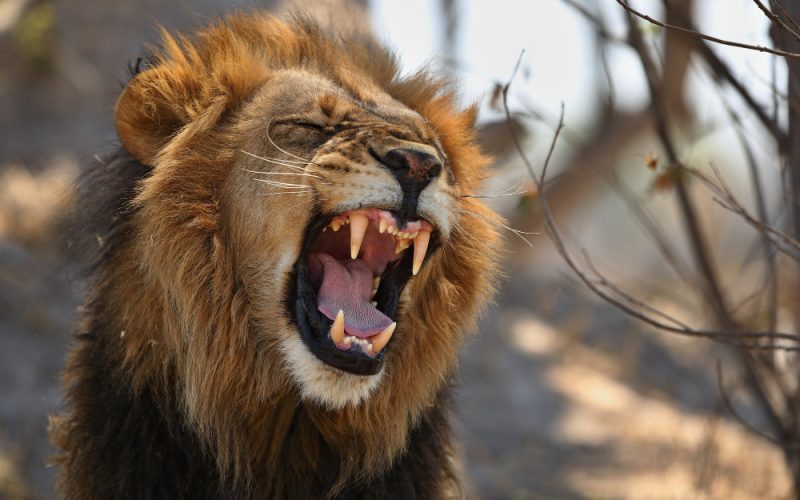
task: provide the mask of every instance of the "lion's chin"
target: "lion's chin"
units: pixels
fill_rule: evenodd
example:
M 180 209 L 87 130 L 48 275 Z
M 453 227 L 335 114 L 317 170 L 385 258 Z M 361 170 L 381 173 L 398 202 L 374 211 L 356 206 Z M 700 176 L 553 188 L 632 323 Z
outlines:
M 296 333 L 285 340 L 282 347 L 283 353 L 294 381 L 298 386 L 303 401 L 311 401 L 333 410 L 339 409 L 349 405 L 358 405 L 368 398 L 381 382 L 384 373 L 383 369 L 372 375 L 360 375 L 349 373 L 333 367 L 323 362 L 312 353 Z

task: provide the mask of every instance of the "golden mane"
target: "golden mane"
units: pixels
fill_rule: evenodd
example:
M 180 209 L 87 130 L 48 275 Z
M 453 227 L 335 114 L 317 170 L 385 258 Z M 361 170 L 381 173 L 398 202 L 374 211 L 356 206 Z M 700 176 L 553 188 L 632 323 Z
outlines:
M 424 72 L 402 79 L 393 55 L 370 39 L 333 37 L 303 18 L 286 22 L 267 15 L 249 13 L 230 16 L 188 37 L 162 33 L 162 45 L 126 87 L 116 106 L 117 131 L 126 152 L 90 175 L 83 188 L 85 207 L 96 207 L 99 194 L 112 199 L 111 211 L 99 215 L 113 222 L 91 221 L 93 235 L 104 241 L 79 332 L 81 341 L 71 355 L 65 377 L 70 412 L 53 426 L 54 441 L 62 450 L 62 489 L 68 498 L 88 498 L 127 487 L 124 497 L 151 490 L 105 470 L 98 457 L 109 457 L 109 448 L 126 449 L 125 439 L 156 446 L 147 435 L 114 436 L 96 428 L 103 404 L 130 408 L 113 415 L 126 432 L 147 433 L 139 425 L 144 400 L 148 416 L 181 443 L 193 443 L 212 464 L 198 476 L 219 474 L 218 482 L 247 497 L 315 496 L 319 484 L 328 484 L 325 495 L 353 493 L 359 485 L 385 483 L 389 489 L 397 463 L 414 462 L 408 455 L 415 452 L 422 463 L 434 464 L 425 477 L 409 464 L 432 497 L 455 480 L 448 461 L 449 441 L 446 420 L 446 390 L 457 363 L 457 349 L 493 289 L 498 236 L 487 220 L 497 217 L 474 198 L 458 197 L 456 227 L 406 290 L 395 345 L 379 386 L 364 403 L 332 408 L 304 399 L 282 356 L 284 332 L 293 327 L 283 311 L 287 286 L 283 281 L 259 288 L 269 270 L 253 268 L 248 250 L 256 239 L 278 261 L 299 237 L 311 214 L 279 206 L 270 212 L 271 224 L 282 224 L 265 236 L 257 228 L 266 221 L 242 221 L 233 194 L 242 189 L 232 172 L 259 121 L 258 92 L 280 82 L 288 70 L 330 82 L 355 101 L 378 107 L 383 94 L 419 114 L 438 136 L 460 193 L 476 193 L 488 162 L 474 142 L 475 107 L 460 111 L 449 83 Z M 335 97 L 318 95 L 319 107 L 336 107 Z M 134 460 L 135 451 L 120 452 L 118 461 Z M 414 443 L 422 439 L 438 445 L 438 451 Z

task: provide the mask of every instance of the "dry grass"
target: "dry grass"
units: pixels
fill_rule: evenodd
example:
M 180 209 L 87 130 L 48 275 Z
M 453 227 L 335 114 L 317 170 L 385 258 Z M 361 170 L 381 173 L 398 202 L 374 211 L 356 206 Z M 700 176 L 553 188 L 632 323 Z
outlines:
M 0 238 L 17 242 L 29 247 L 38 248 L 46 242 L 53 229 L 59 215 L 66 207 L 69 202 L 69 188 L 78 173 L 77 163 L 66 159 L 58 159 L 40 173 L 35 174 L 22 166 L 14 164 L 0 166 Z

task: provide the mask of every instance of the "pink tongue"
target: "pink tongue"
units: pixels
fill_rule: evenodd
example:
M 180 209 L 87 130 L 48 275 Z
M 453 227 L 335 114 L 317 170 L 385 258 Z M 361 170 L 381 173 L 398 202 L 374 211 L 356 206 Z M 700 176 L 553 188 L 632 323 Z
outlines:
M 372 289 L 373 275 L 372 271 L 363 260 L 347 260 L 343 263 L 325 253 L 318 253 L 313 255 L 323 264 L 323 274 L 322 283 L 317 294 L 318 310 L 332 321 L 340 309 L 344 312 L 346 333 L 362 338 L 368 337 L 380 333 L 394 321 L 369 304 Z

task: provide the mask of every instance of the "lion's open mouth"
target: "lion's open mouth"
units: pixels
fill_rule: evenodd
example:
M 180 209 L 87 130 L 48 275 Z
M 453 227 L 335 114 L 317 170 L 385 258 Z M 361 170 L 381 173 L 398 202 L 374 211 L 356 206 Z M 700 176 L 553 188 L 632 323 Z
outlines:
M 436 234 L 431 224 L 423 220 L 410 221 L 399 227 L 397 220 L 390 212 L 373 208 L 355 210 L 334 216 L 317 216 L 307 228 L 302 253 L 295 266 L 296 290 L 293 306 L 300 333 L 306 345 L 323 362 L 349 372 L 364 375 L 380 372 L 386 350 L 397 325 L 395 317 L 400 296 L 408 280 L 419 271 L 426 257 L 436 244 Z

